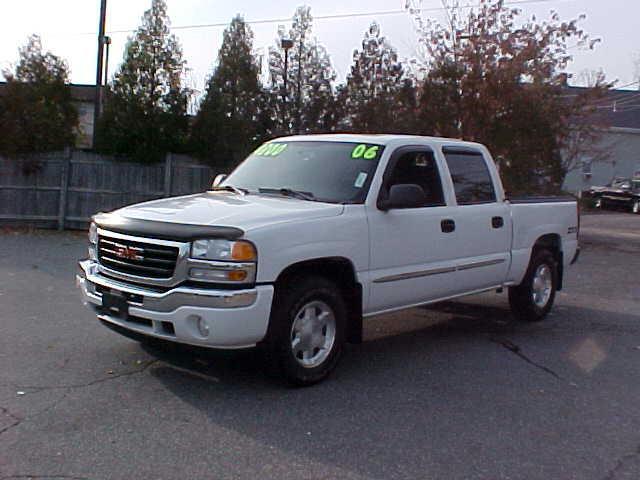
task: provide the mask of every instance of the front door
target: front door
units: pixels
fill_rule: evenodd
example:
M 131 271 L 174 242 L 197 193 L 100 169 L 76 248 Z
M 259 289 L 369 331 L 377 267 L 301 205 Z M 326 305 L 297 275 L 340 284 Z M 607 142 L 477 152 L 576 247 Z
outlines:
M 452 217 L 455 207 L 447 206 L 443 194 L 441 169 L 431 149 L 427 147 L 402 147 L 394 152 L 385 172 L 380 195 L 386 197 L 391 186 L 397 184 L 418 184 L 426 194 L 424 204 L 419 207 L 383 210 L 373 207 L 367 212 L 370 234 L 370 294 L 365 310 L 366 314 L 378 313 L 449 296 L 454 287 L 455 259 L 458 253 L 455 247 L 457 232 L 451 229 L 447 221 Z

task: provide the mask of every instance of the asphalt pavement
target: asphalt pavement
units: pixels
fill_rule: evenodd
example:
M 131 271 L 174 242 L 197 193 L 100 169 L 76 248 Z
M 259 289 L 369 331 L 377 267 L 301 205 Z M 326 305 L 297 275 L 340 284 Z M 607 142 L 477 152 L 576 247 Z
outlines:
M 292 389 L 264 375 L 259 355 L 252 352 L 221 355 L 146 348 L 105 328 L 82 306 L 74 284 L 75 262 L 87 250 L 84 234 L 41 231 L 0 233 L 0 478 L 79 479 L 500 479 L 606 480 L 640 478 L 640 216 L 622 213 L 583 216 L 581 236 L 583 251 L 578 263 L 568 270 L 565 285 L 548 320 L 533 325 L 513 321 L 505 295 L 492 293 L 372 319 L 365 324 L 365 343 L 349 347 L 336 372 L 325 382 L 310 388 Z

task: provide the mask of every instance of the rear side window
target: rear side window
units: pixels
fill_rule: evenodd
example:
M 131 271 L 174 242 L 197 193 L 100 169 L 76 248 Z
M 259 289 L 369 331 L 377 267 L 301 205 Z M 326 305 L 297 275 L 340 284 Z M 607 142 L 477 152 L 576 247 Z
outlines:
M 483 156 L 478 152 L 471 152 L 444 149 L 445 158 L 452 178 L 458 205 L 469 205 L 483 203 L 490 203 L 496 201 L 496 196 L 491 177 Z

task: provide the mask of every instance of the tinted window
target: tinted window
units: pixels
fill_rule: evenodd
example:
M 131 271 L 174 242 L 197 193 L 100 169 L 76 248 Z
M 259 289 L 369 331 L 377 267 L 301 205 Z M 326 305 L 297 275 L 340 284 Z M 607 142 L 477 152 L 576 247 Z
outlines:
M 363 202 L 383 151 L 384 147 L 379 145 L 344 142 L 310 141 L 296 141 L 294 142 L 268 142 L 257 149 L 226 178 L 222 185 L 230 185 L 248 190 L 255 193 L 262 189 L 276 189 L 287 188 L 312 194 L 317 199 L 321 201 L 345 203 Z
M 447 152 L 445 149 L 445 156 L 453 182 L 458 205 L 464 205 L 494 202 L 496 198 L 492 180 L 485 162 L 481 154 L 477 153 Z
M 435 159 L 432 152 L 424 151 L 406 152 L 398 159 L 390 173 L 388 179 L 385 183 L 385 193 L 387 196 L 392 185 L 403 184 L 416 184 L 420 186 L 425 194 L 425 204 L 422 206 L 438 206 L 445 205 L 440 177 Z

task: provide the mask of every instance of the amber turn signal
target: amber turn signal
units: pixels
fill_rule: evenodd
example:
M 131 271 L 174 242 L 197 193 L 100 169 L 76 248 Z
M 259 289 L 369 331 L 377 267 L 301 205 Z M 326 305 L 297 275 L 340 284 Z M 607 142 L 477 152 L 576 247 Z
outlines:
M 228 271 L 227 276 L 230 281 L 243 281 L 245 280 L 247 276 L 247 272 L 243 270 L 234 270 L 229 272 Z
M 231 255 L 231 259 L 237 261 L 252 261 L 256 260 L 257 256 L 256 250 L 254 246 L 250 242 L 244 241 L 238 241 L 233 244 Z

